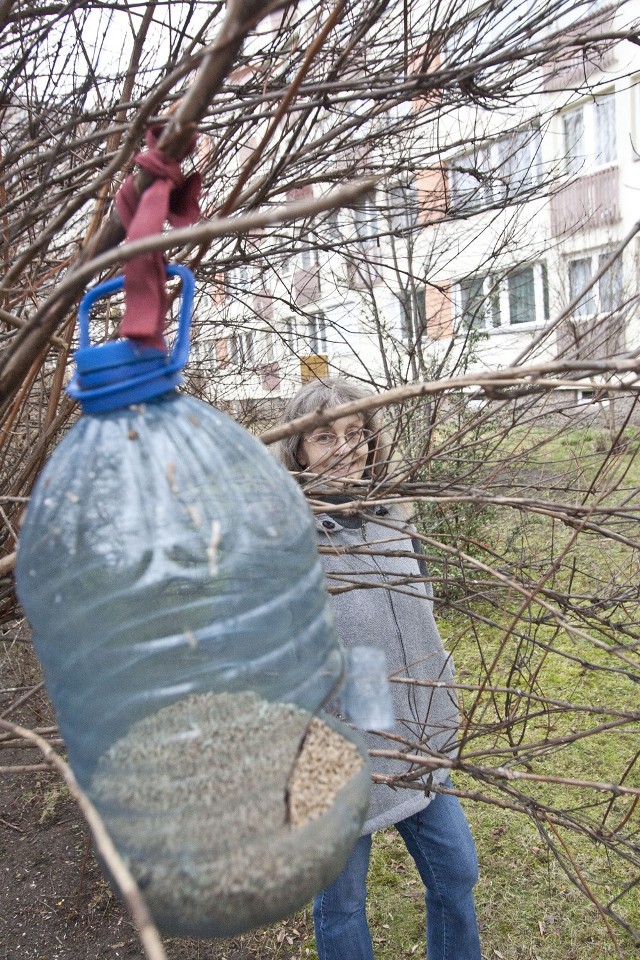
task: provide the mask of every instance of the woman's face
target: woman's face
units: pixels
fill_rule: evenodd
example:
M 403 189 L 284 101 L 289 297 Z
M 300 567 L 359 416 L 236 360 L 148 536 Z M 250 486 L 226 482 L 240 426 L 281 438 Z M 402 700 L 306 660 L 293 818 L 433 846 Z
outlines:
M 361 479 L 366 465 L 369 451 L 368 442 L 371 433 L 364 429 L 362 420 L 356 415 L 339 418 L 327 427 L 320 427 L 303 436 L 298 453 L 298 460 L 302 466 L 313 473 L 321 475 L 329 481 L 339 481 Z

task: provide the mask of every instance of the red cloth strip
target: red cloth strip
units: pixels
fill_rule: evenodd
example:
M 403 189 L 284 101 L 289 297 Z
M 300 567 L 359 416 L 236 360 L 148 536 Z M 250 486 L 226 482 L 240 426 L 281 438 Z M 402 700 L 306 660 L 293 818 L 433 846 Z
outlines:
M 140 196 L 135 187 L 133 174 L 128 176 L 115 197 L 116 208 L 126 232 L 126 241 L 133 241 L 162 232 L 165 221 L 176 227 L 188 225 L 197 221 L 200 215 L 198 200 L 201 187 L 201 176 L 196 172 L 185 178 L 178 162 L 166 157 L 156 146 L 163 128 L 158 126 L 147 131 L 146 140 L 148 149 L 135 156 L 136 164 L 157 178 Z M 122 335 L 165 351 L 166 346 L 163 334 L 168 307 L 164 253 L 157 251 L 142 254 L 129 261 L 124 267 L 125 285 L 125 314 L 119 330 Z M 195 143 L 194 139 L 189 152 L 193 150 Z

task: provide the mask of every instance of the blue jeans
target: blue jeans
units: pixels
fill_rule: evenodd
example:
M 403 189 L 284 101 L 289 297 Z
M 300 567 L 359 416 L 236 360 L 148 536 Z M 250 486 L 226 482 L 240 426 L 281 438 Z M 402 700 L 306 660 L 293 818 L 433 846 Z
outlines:
M 395 825 L 415 863 L 426 889 L 426 940 L 428 960 L 480 960 L 481 952 L 472 890 L 478 878 L 477 858 L 473 839 L 457 796 L 437 794 L 425 809 Z M 371 835 L 364 835 L 356 843 L 345 867 L 334 883 L 315 897 L 313 911 L 316 942 L 319 960 L 373 960 L 373 949 L 365 912 L 366 882 L 371 846 Z

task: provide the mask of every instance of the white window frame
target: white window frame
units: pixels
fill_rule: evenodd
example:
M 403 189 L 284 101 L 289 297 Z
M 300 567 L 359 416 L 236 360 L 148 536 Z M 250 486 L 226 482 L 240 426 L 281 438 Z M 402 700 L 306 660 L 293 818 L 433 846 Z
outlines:
M 319 355 L 328 353 L 328 328 L 327 319 L 323 311 L 318 312 L 307 316 L 306 325 L 306 333 L 305 340 L 310 354 Z
M 330 241 L 334 242 L 338 242 L 342 241 L 342 236 L 343 222 L 341 216 L 341 211 L 338 209 L 333 209 L 328 211 L 324 224 L 324 231 Z
M 357 240 L 363 243 L 374 243 L 379 246 L 380 220 L 380 213 L 375 198 L 368 197 L 353 207 L 353 222 Z
M 389 186 L 386 196 L 387 208 L 387 216 L 390 230 L 395 233 L 405 234 L 413 229 L 418 222 L 418 198 L 417 185 L 414 178 L 399 180 Z
M 327 320 L 327 327 L 331 337 L 331 356 L 351 356 L 357 354 L 359 347 L 359 338 L 362 331 L 361 322 L 361 307 L 358 300 L 352 297 L 348 297 L 343 301 L 326 305 L 323 311 Z
M 640 161 L 640 73 L 632 78 L 632 85 L 630 89 L 631 135 L 631 152 L 633 161 Z
M 525 263 L 514 266 L 509 272 L 501 276 L 485 272 L 481 272 L 462 278 L 454 284 L 454 300 L 457 330 L 471 329 L 488 333 L 525 330 L 544 325 L 548 318 L 549 308 L 547 270 L 543 260 L 533 263 Z M 530 270 L 533 274 L 534 316 L 531 320 L 519 322 L 511 319 L 511 305 L 517 275 Z M 477 316 L 473 323 L 469 323 L 464 314 L 464 298 L 463 285 L 475 281 L 482 282 L 483 316 Z
M 461 279 L 455 284 L 455 293 L 456 315 L 460 329 L 479 331 L 490 331 L 500 327 L 501 323 L 500 296 L 499 281 L 494 275 L 487 273 L 477 273 Z M 470 318 L 467 314 L 468 301 L 466 295 L 466 288 L 474 286 L 477 292 L 474 297 L 481 301 L 476 311 Z
M 617 140 L 617 124 L 618 100 L 614 90 L 608 90 L 592 100 L 577 105 L 563 111 L 560 116 L 562 125 L 562 161 L 566 175 L 577 177 L 590 174 L 598 170 L 616 166 L 619 161 L 619 150 Z M 572 145 L 570 141 L 569 124 L 577 121 L 581 122 L 582 130 L 580 140 L 576 142 L 576 149 L 572 149 Z M 605 126 L 606 109 L 611 109 L 613 114 L 611 124 Z
M 250 269 L 247 264 L 241 264 L 229 270 L 229 283 L 232 293 L 239 290 L 246 292 L 250 291 L 252 283 Z
M 624 274 L 622 261 L 619 257 L 610 269 L 597 282 L 579 303 L 573 313 L 574 320 L 589 320 L 615 312 L 616 306 L 605 302 L 606 298 L 616 297 L 616 287 L 619 294 L 619 301 L 623 300 L 624 282 Z M 573 300 L 575 294 L 579 293 L 578 284 L 572 283 L 572 265 L 580 263 L 586 264 L 586 274 L 585 281 L 593 277 L 603 264 L 611 256 L 612 250 L 607 248 L 597 248 L 597 249 L 574 254 L 567 260 L 567 288 L 569 292 L 569 301 Z
M 197 371 L 201 371 L 205 368 L 212 367 L 208 353 L 207 345 L 200 341 L 191 342 L 189 364 L 191 368 Z
M 407 290 L 394 293 L 394 306 L 395 312 L 394 332 L 404 344 L 413 344 L 418 340 L 424 339 L 427 334 L 428 326 L 428 319 L 426 309 L 426 283 L 417 283 Z
M 229 336 L 229 343 L 228 362 L 231 367 L 240 368 L 247 366 L 255 366 L 256 362 L 255 355 L 255 334 L 253 330 L 238 330 Z
M 298 266 L 303 269 L 310 271 L 318 268 L 318 251 L 316 247 L 307 246 L 301 249 L 298 254 Z
M 453 159 L 449 175 L 450 188 L 453 206 L 470 212 L 480 210 L 496 203 L 521 197 L 535 187 L 541 179 L 541 135 L 539 123 L 535 121 L 489 143 L 477 146 L 474 150 Z
M 260 362 L 265 363 L 271 363 L 275 361 L 274 342 L 274 336 L 271 328 L 261 330 L 259 334 L 260 346 Z
M 208 337 L 200 343 L 200 348 L 202 352 L 200 358 L 205 369 L 210 372 L 215 371 L 219 365 L 216 349 L 216 338 Z
M 281 346 L 283 358 L 288 357 L 290 353 L 300 355 L 300 340 L 301 340 L 298 321 L 298 317 L 292 314 L 284 318 L 282 325 L 282 333 Z

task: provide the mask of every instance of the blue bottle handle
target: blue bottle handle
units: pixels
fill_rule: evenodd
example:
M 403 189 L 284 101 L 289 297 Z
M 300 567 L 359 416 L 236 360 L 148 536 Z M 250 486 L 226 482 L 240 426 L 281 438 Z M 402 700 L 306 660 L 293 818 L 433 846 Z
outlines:
M 176 388 L 182 381 L 180 372 L 185 365 L 189 356 L 191 316 L 195 290 L 194 274 L 184 265 L 171 264 L 166 267 L 167 276 L 178 276 L 182 282 L 178 329 L 172 352 L 168 357 L 164 350 L 146 345 L 134 339 L 125 338 L 96 345 L 90 343 L 90 312 L 96 301 L 124 288 L 124 276 L 119 276 L 97 285 L 88 291 L 81 301 L 78 312 L 79 346 L 75 353 L 76 371 L 66 389 L 69 394 L 79 401 L 85 413 L 103 413 L 146 400 Z
M 191 270 L 183 265 L 171 264 L 166 267 L 167 276 L 179 276 L 182 284 L 177 336 L 165 371 L 170 373 L 181 369 L 187 362 L 190 344 L 189 336 L 190 332 L 192 311 L 195 293 L 195 277 Z M 85 294 L 78 308 L 79 348 L 84 349 L 91 346 L 90 335 L 90 312 L 96 301 L 124 289 L 125 277 L 121 275 L 96 285 Z

